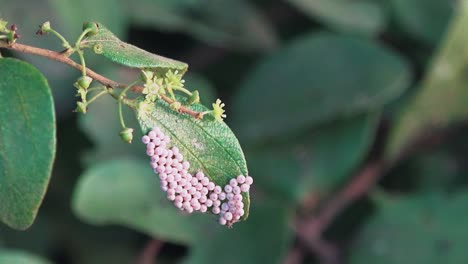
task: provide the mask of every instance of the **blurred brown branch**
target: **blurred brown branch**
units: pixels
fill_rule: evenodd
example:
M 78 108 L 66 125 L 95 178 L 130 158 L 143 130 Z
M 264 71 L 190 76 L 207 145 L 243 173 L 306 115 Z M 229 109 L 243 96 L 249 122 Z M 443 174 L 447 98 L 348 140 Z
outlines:
M 364 167 L 357 175 L 324 205 L 317 215 L 298 220 L 295 222 L 296 234 L 302 243 L 319 257 L 321 263 L 328 264 L 334 264 L 341 263 L 338 249 L 323 239 L 322 236 L 323 231 L 327 228 L 336 217 L 353 202 L 364 195 L 374 186 L 382 172 L 382 164 L 379 162 L 371 162 Z
M 162 241 L 154 239 L 151 239 L 145 246 L 142 250 L 135 263 L 136 264 L 156 264 L 155 260 L 162 247 L 163 243 Z

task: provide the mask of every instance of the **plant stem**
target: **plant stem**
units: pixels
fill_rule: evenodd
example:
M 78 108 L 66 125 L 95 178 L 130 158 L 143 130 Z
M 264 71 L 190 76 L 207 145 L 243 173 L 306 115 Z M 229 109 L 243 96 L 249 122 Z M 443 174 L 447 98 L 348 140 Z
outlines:
M 63 63 L 68 65 L 82 72 L 82 66 L 71 59 L 64 54 L 50 50 L 35 47 L 18 43 L 13 43 L 9 44 L 4 41 L 0 41 L 0 48 L 4 48 L 13 50 L 24 53 L 40 56 Z M 86 69 L 86 75 L 97 81 L 107 87 L 114 88 L 124 88 L 128 85 L 118 83 L 103 76 L 95 72 L 90 69 Z M 182 106 L 179 110 L 179 112 L 188 114 L 198 119 L 202 118 L 204 114 L 200 112 L 194 111 L 186 107 Z M 144 87 L 135 85 L 130 89 L 136 93 L 141 93 Z M 169 104 L 173 103 L 174 101 L 166 96 L 161 94 L 162 99 Z
M 192 96 L 192 92 L 191 92 L 185 88 L 181 87 L 183 88 L 178 88 L 174 90 L 177 90 L 183 92 L 188 95 L 191 96 Z
M 93 30 L 89 28 L 88 28 L 84 30 L 83 31 L 80 35 L 75 43 L 75 47 L 76 49 L 80 49 L 80 44 L 82 40 L 86 35 L 87 34 L 91 31 Z
M 105 91 L 102 91 L 93 97 L 89 100 L 87 102 L 88 106 L 90 104 L 95 100 L 101 96 L 108 93 L 107 90 L 103 90 Z
M 139 80 L 137 80 L 130 84 L 126 87 L 124 89 L 120 94 L 118 100 L 118 105 L 119 117 L 122 128 L 126 128 L 126 127 L 123 116 L 122 106 L 122 102 L 124 99 L 126 92 L 139 82 Z
M 86 73 L 86 65 L 84 57 L 83 51 L 79 49 L 76 50 L 79 56 L 82 67 L 81 66 L 82 75 L 84 78 L 87 74 Z
M 71 49 L 72 48 L 68 41 L 59 33 L 53 29 L 51 29 L 47 31 L 51 33 L 61 40 L 63 47 L 67 49 Z

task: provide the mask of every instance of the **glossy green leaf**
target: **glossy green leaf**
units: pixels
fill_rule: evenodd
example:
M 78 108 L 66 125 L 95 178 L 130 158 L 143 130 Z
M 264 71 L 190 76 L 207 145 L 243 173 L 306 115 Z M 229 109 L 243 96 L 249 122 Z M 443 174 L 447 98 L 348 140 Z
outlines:
M 351 264 L 392 264 L 411 263 L 415 264 L 464 263 L 468 257 L 466 246 L 468 242 L 468 231 L 466 227 L 468 216 L 465 212 L 468 201 L 468 193 L 464 192 L 445 196 L 439 193 L 410 196 L 404 198 L 379 201 L 380 207 L 375 215 L 371 217 L 358 235 L 356 240 L 349 249 Z
M 158 176 L 153 173 L 148 162 L 127 159 L 109 161 L 101 163 L 88 169 L 81 177 L 74 192 L 72 206 L 76 215 L 86 222 L 99 225 L 116 224 L 124 225 L 162 240 L 180 243 L 190 244 L 203 234 L 201 228 L 212 221 L 215 226 L 215 221 L 200 214 L 184 215 L 167 199 L 164 192 L 160 189 Z
M 336 0 L 289 0 L 290 3 L 294 5 L 300 10 L 321 21 L 330 27 L 343 32 L 352 32 L 364 34 L 369 34 L 373 35 L 383 30 L 386 22 L 385 14 L 382 9 L 379 3 L 371 0 L 360 0 L 356 1 Z
M 99 29 L 97 34 L 86 37 L 82 42 L 83 45 L 90 46 L 94 51 L 99 50 L 99 54 L 114 62 L 121 64 L 128 67 L 139 68 L 149 68 L 172 69 L 179 70 L 183 72 L 187 71 L 188 65 L 185 63 L 154 54 L 148 52 L 132 45 L 122 41 L 118 38 L 108 29 L 103 25 L 97 22 Z
M 464 120 L 468 115 L 468 89 L 466 89 L 466 82 L 467 80 L 465 72 L 468 64 L 468 38 L 466 32 L 466 27 L 468 24 L 468 5 L 466 1 L 461 1 L 458 13 L 451 25 L 450 30 L 439 51 L 434 57 L 430 68 L 419 85 L 419 89 L 411 99 L 402 108 L 396 119 L 395 124 L 390 132 L 386 155 L 387 160 L 395 160 L 401 152 L 405 150 L 415 139 L 433 129 L 447 126 L 457 121 Z
M 216 232 L 208 233 L 198 239 L 198 243 L 192 246 L 190 254 L 182 264 L 234 264 L 241 263 L 246 264 L 269 263 L 269 264 L 280 263 L 285 258 L 289 248 L 293 241 L 293 234 L 288 224 L 291 211 L 284 207 L 269 201 L 259 201 L 253 208 L 249 220 L 235 225 L 233 229 L 218 228 Z
M 390 0 L 389 2 L 394 14 L 396 18 L 396 22 L 408 33 L 411 34 L 411 37 L 415 37 L 429 44 L 434 45 L 438 44 L 439 41 L 445 32 L 454 9 L 453 7 L 456 2 L 436 0 Z
M 358 38 L 325 33 L 319 33 L 302 37 L 263 61 L 247 76 L 234 98 L 232 106 L 232 117 L 241 138 L 247 141 L 263 140 L 268 138 L 283 136 L 289 133 L 296 132 L 324 122 L 379 108 L 402 93 L 407 88 L 411 76 L 408 65 L 403 59 L 393 52 L 372 42 Z
M 32 224 L 45 193 L 48 185 L 55 153 L 55 119 L 53 102 L 50 90 L 46 80 L 39 71 L 29 64 L 15 59 L 3 58 L 0 62 L 0 70 L 1 74 L 0 85 L 0 128 L 0 220 L 11 227 L 18 229 L 25 229 Z
M 297 137 L 293 140 L 288 140 L 287 145 L 276 144 L 268 146 L 252 153 L 247 153 L 250 162 L 251 172 L 255 177 L 257 186 L 271 196 L 293 203 L 301 201 L 308 195 L 313 194 L 317 197 L 324 197 L 341 185 L 360 163 L 367 153 L 373 141 L 378 119 L 376 114 L 367 114 L 321 126 L 306 132 L 304 136 Z
M 195 1 L 187 0 L 138 0 L 133 2 L 129 2 L 128 10 L 134 22 L 146 27 L 150 25 L 164 31 L 179 31 L 188 33 L 198 39 L 214 44 L 230 48 L 245 49 L 251 49 L 263 51 L 270 50 L 276 46 L 277 42 L 276 35 L 270 22 L 256 8 L 250 1 L 240 0 L 226 0 L 221 4 L 215 0 L 199 0 Z
M 195 173 L 200 170 L 212 181 L 221 186 L 228 184 L 229 180 L 240 175 L 248 175 L 248 171 L 243 152 L 236 137 L 227 125 L 223 122 L 218 122 L 210 115 L 206 115 L 203 120 L 198 120 L 191 116 L 185 114 L 181 114 L 171 109 L 163 100 L 158 100 L 151 111 L 140 110 L 137 115 L 143 132 L 145 134 L 154 127 L 158 127 L 171 138 L 172 144 L 178 147 L 186 160 L 191 163 L 189 173 Z M 250 202 L 248 193 L 243 193 L 244 211 L 245 211 L 244 220 L 248 217 Z M 207 108 L 199 104 L 195 104 L 191 108 L 196 111 L 206 111 Z M 144 151 L 143 145 L 141 150 Z
M 50 264 L 51 262 L 26 252 L 10 249 L 0 248 L 0 263 L 11 264 Z

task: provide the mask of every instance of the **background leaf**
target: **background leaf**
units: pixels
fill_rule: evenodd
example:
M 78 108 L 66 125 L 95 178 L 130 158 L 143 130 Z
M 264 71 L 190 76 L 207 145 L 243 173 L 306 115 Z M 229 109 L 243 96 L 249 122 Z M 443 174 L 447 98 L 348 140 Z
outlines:
M 396 18 L 396 23 L 401 24 L 402 29 L 411 35 L 411 36 L 421 40 L 430 45 L 436 45 L 444 34 L 453 11 L 454 1 L 426 0 L 414 0 L 410 1 L 404 0 L 390 0 L 388 2 Z
M 27 63 L 15 59 L 3 58 L 0 62 L 0 71 L 2 75 L 0 82 L 0 138 L 0 201 L 0 220 L 13 228 L 24 229 L 30 226 L 33 222 L 43 198 L 48 185 L 55 153 L 55 118 L 52 97 L 47 82 L 40 72 Z
M 321 198 L 331 192 L 343 182 L 363 159 L 372 143 L 377 124 L 377 114 L 366 114 L 317 127 L 290 141 L 285 144 L 278 144 L 260 149 L 247 154 L 251 172 L 255 177 L 257 186 L 271 196 L 295 204 L 301 201 L 311 194 Z
M 130 227 L 147 234 L 164 240 L 178 243 L 191 244 L 202 234 L 201 227 L 211 222 L 216 225 L 215 220 L 198 214 L 190 215 L 184 215 L 168 200 L 159 186 L 159 179 L 152 171 L 147 162 L 126 159 L 103 162 L 88 169 L 81 178 L 75 189 L 72 206 L 75 214 L 85 221 L 94 224 L 119 224 Z
M 245 79 L 234 99 L 233 106 L 233 122 L 238 129 L 239 135 L 246 142 L 258 141 L 286 135 L 328 121 L 341 118 L 377 108 L 396 97 L 407 88 L 410 78 L 409 68 L 404 60 L 396 54 L 371 42 L 362 39 L 325 33 L 306 35 L 295 41 L 282 50 L 263 60 Z
M 434 128 L 444 127 L 465 118 L 468 114 L 468 108 L 466 103 L 468 100 L 468 91 L 465 84 L 467 80 L 465 73 L 465 69 L 468 64 L 468 47 L 466 44 L 468 39 L 465 33 L 465 29 L 468 22 L 468 4 L 465 2 L 460 2 L 459 14 L 452 23 L 450 30 L 439 51 L 432 63 L 424 78 L 419 85 L 419 89 L 402 108 L 397 117 L 394 126 L 390 132 L 386 157 L 390 162 L 394 160 L 396 156 L 406 149 L 416 137 L 424 134 Z
M 383 200 L 379 202 L 380 207 L 376 215 L 372 217 L 358 236 L 355 242 L 350 249 L 350 264 L 358 263 L 360 264 L 373 263 L 389 264 L 406 263 L 463 263 L 467 256 L 466 246 L 468 234 L 466 227 L 466 215 L 459 213 L 465 210 L 468 199 L 468 193 L 462 192 L 451 195 L 443 195 L 439 193 L 434 193 L 404 197 L 396 200 Z
M 2 249 L 4 248 L 0 249 L 0 263 L 17 264 L 49 264 L 52 263 L 45 260 L 31 254 L 17 250 L 7 249 Z
M 130 15 L 135 23 L 147 26 L 150 25 L 164 31 L 173 31 L 186 32 L 203 41 L 214 44 L 236 49 L 252 49 L 261 51 L 270 50 L 276 46 L 277 42 L 276 35 L 272 26 L 250 1 L 240 0 L 225 0 L 221 6 L 216 0 L 199 0 L 195 1 L 187 0 L 139 0 L 132 3 L 128 8 Z
M 298 9 L 321 21 L 330 27 L 339 31 L 356 33 L 374 35 L 383 30 L 386 20 L 385 14 L 379 3 L 375 1 L 361 0 L 356 1 L 316 0 L 312 1 L 306 0 L 289 0 L 290 3 L 298 7 Z
M 167 103 L 160 99 L 156 101 L 153 109 L 149 112 L 139 110 L 137 114 L 140 125 L 144 134 L 145 134 L 154 127 L 158 127 L 167 135 L 171 138 L 171 142 L 180 149 L 180 153 L 184 154 L 184 159 L 190 162 L 190 174 L 200 170 L 212 181 L 217 185 L 224 186 L 229 183 L 229 180 L 240 175 L 249 175 L 244 155 L 237 139 L 228 126 L 223 122 L 218 122 L 210 115 L 206 115 L 203 120 L 198 120 L 191 116 L 185 114 L 181 114 L 171 109 Z M 242 193 L 245 213 L 242 219 L 247 219 L 250 205 L 249 193 Z M 196 111 L 202 112 L 208 109 L 200 104 L 195 104 L 190 107 Z
M 228 264 L 243 263 L 247 264 L 262 263 L 279 263 L 286 255 L 286 249 L 292 244 L 292 231 L 287 227 L 288 216 L 291 212 L 286 207 L 267 201 L 258 201 L 258 205 L 253 206 L 251 216 L 249 220 L 235 225 L 233 229 L 217 229 L 217 232 L 207 233 L 198 239 L 198 243 L 194 245 L 190 254 L 186 260 L 181 263 L 186 264 L 212 264 L 219 263 Z

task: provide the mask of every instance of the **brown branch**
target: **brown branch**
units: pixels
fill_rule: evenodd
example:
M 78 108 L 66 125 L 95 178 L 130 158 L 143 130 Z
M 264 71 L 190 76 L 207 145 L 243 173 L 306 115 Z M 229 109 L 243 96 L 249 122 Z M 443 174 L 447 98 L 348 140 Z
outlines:
M 298 246 L 296 246 L 291 249 L 288 254 L 283 261 L 283 264 L 301 264 L 303 261 L 304 257 L 304 253 L 302 249 Z
M 322 238 L 322 233 L 341 212 L 354 201 L 368 192 L 376 182 L 382 171 L 382 164 L 378 162 L 370 163 L 365 167 L 340 191 L 327 202 L 321 211 L 314 217 L 310 217 L 307 219 L 298 220 L 295 225 L 297 237 L 308 246 L 308 248 L 317 254 L 323 263 L 339 263 L 339 259 L 338 252 Z
M 82 65 L 77 63 L 68 57 L 64 51 L 63 53 L 31 46 L 18 43 L 14 43 L 10 44 L 4 41 L 0 41 L 0 48 L 5 48 L 28 54 L 36 55 L 43 57 L 66 64 L 80 71 L 82 70 Z M 102 75 L 95 72 L 88 68 L 86 68 L 86 75 L 97 81 L 107 87 L 114 88 L 123 88 L 127 86 L 127 85 L 116 82 Z M 182 106 L 177 110 L 181 113 L 185 113 L 190 115 L 200 120 L 203 116 L 203 113 L 201 112 L 194 111 L 186 107 Z M 130 90 L 136 93 L 142 93 L 143 87 L 135 85 Z M 169 104 L 171 104 L 175 101 L 163 95 L 160 97 Z
M 151 239 L 145 246 L 142 251 L 138 257 L 136 261 L 136 264 L 155 264 L 155 259 L 162 247 L 163 243 L 162 241 L 154 239 Z

